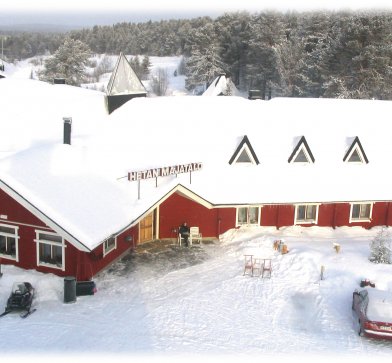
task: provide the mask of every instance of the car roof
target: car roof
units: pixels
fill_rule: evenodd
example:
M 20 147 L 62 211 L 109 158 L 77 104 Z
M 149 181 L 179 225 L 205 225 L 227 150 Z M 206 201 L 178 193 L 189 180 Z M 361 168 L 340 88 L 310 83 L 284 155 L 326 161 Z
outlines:
M 392 323 L 392 292 L 371 288 L 373 289 L 367 289 L 369 298 L 369 301 L 367 309 L 367 316 L 369 320 L 374 321 L 378 321 L 383 322 Z

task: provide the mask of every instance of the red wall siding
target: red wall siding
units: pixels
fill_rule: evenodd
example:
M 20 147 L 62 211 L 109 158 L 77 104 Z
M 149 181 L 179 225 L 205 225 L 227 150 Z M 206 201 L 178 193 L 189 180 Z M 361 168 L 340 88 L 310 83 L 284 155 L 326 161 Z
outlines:
M 94 251 L 87 253 L 80 251 L 66 241 L 65 256 L 66 265 L 64 271 L 47 267 L 37 266 L 37 256 L 35 239 L 37 230 L 49 230 L 44 223 L 0 189 L 0 215 L 7 215 L 7 219 L 1 219 L 0 223 L 18 226 L 19 238 L 19 263 L 1 258 L 1 263 L 5 264 L 10 263 L 26 269 L 35 269 L 42 272 L 48 272 L 63 276 L 76 276 L 78 280 L 85 280 L 90 279 L 104 268 L 120 257 L 128 250 L 135 247 L 135 243 L 138 239 L 138 226 L 132 227 L 117 237 L 117 248 L 103 257 L 103 245 L 98 246 Z M 176 192 L 159 206 L 159 238 L 176 238 L 176 234 L 172 230 L 180 225 L 183 221 L 187 221 L 190 226 L 194 225 L 199 226 L 203 237 L 217 237 L 231 228 L 235 228 L 236 222 L 236 208 L 232 207 L 209 209 L 190 199 Z M 318 225 L 328 227 L 351 226 L 360 226 L 367 228 L 379 225 L 392 225 L 392 202 L 378 202 L 373 205 L 372 218 L 370 222 L 349 223 L 350 215 L 350 203 L 339 203 L 323 204 L 319 206 Z M 276 226 L 277 228 L 285 226 L 292 226 L 294 222 L 295 207 L 291 205 L 266 205 L 261 208 L 261 216 L 260 225 L 265 226 Z M 126 241 L 126 236 L 132 236 L 133 242 Z
M 0 258 L 1 264 L 11 264 L 26 269 L 33 269 L 45 273 L 52 273 L 61 276 L 75 276 L 79 280 L 85 280 L 89 279 L 120 256 L 129 249 L 133 247 L 132 243 L 125 241 L 125 236 L 133 236 L 133 241 L 137 241 L 138 230 L 137 226 L 131 229 L 126 231 L 117 237 L 117 248 L 103 258 L 103 245 L 98 246 L 92 253 L 87 253 L 79 250 L 66 241 L 65 256 L 65 272 L 59 269 L 42 266 L 37 266 L 37 246 L 34 240 L 36 237 L 36 230 L 53 231 L 47 227 L 45 223 L 36 217 L 20 204 L 0 189 L 0 215 L 7 215 L 7 220 L 1 218 L 0 223 L 8 224 L 14 226 L 18 226 L 19 242 L 18 241 L 19 257 L 19 262 L 12 261 L 4 258 Z M 28 224 L 32 226 L 22 225 Z
M 0 215 L 7 215 L 9 219 L 5 220 L 0 220 L 6 222 L 7 220 L 12 222 L 36 225 L 41 226 L 47 226 L 41 220 L 36 217 L 20 204 L 17 202 L 2 190 L 0 188 Z
M 277 226 L 278 216 L 278 210 L 279 206 L 277 205 L 266 205 L 261 208 L 261 214 L 260 225 L 263 226 Z
M 187 222 L 189 226 L 199 226 L 201 234 L 205 237 L 217 237 L 229 229 L 235 227 L 235 220 L 236 212 L 235 208 L 209 209 L 201 205 L 196 202 L 177 193 L 175 193 L 160 205 L 159 216 L 159 238 L 174 238 L 178 235 L 172 231 L 185 221 Z
M 278 208 L 277 227 L 290 226 L 294 224 L 295 207 L 292 205 L 279 205 Z
M 80 275 L 80 279 L 89 279 L 96 274 L 106 267 L 119 258 L 126 252 L 136 247 L 136 242 L 138 239 L 138 226 L 134 226 L 117 236 L 117 240 L 116 241 L 117 245 L 116 249 L 107 254 L 108 255 L 103 256 L 103 245 L 101 245 L 96 248 L 90 253 L 86 253 L 78 252 L 83 255 L 80 257 L 81 271 Z M 126 241 L 126 237 L 130 236 L 132 237 L 132 242 Z
M 218 233 L 215 237 L 219 237 L 219 235 L 224 233 L 230 229 L 235 228 L 236 224 L 236 208 L 219 208 L 217 218 L 218 216 Z
M 320 226 L 325 226 L 334 227 L 335 225 L 335 220 L 334 215 L 335 217 L 336 204 L 323 204 L 319 206 L 318 217 L 318 221 L 317 225 Z

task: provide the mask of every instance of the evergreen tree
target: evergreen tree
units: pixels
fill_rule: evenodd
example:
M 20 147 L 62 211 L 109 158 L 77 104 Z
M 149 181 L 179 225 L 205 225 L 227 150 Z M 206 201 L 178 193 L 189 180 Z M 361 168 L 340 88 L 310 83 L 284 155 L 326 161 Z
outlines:
M 147 79 L 150 73 L 150 69 L 151 65 L 150 59 L 146 54 L 143 58 L 141 65 L 142 79 Z
M 217 77 L 221 73 L 225 73 L 226 66 L 222 60 L 219 53 L 220 49 L 218 44 L 217 44 L 212 24 L 208 24 L 200 30 L 194 32 L 194 43 L 191 49 L 191 56 L 186 61 L 186 88 L 190 90 L 199 85 L 205 85 L 205 87 Z
M 388 230 L 384 226 L 370 243 L 371 254 L 369 260 L 375 263 L 385 263 L 389 264 L 392 263 L 391 259 L 392 251 L 391 246 L 392 237 Z
M 267 83 L 278 84 L 280 81 L 278 69 L 278 61 L 277 46 L 283 41 L 285 36 L 284 29 L 284 25 L 282 21 L 282 17 L 275 13 L 266 12 L 253 17 L 250 25 L 251 37 L 249 41 L 249 49 L 246 70 L 246 76 L 249 88 L 259 88 L 263 89 Z
M 86 73 L 86 68 L 91 51 L 87 45 L 79 40 L 75 40 L 71 38 L 66 38 L 64 42 L 57 50 L 52 57 L 49 58 L 45 61 L 44 68 L 39 74 L 40 79 L 45 81 L 52 82 L 54 78 L 64 78 L 67 84 L 78 86 L 85 81 Z

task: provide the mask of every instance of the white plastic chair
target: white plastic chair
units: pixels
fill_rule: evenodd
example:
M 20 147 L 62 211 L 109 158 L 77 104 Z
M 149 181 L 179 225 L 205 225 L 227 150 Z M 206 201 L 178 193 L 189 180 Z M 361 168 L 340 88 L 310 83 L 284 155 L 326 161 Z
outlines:
M 192 245 L 193 242 L 197 242 L 201 244 L 202 242 L 202 235 L 199 230 L 199 227 L 195 226 L 191 227 L 190 226 L 190 231 L 189 242 L 192 247 Z

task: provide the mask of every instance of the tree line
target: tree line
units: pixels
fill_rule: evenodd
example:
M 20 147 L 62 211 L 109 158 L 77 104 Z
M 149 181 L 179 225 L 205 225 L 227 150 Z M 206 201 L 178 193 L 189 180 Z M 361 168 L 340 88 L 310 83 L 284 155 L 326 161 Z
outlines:
M 85 43 L 94 53 L 119 54 L 121 50 L 125 54 L 157 56 L 183 55 L 185 60 L 185 73 L 187 77 L 187 87 L 191 89 L 202 83 L 208 84 L 221 72 L 227 73 L 240 90 L 268 88 L 274 96 L 388 99 L 392 99 L 392 13 L 387 11 L 337 12 L 320 12 L 298 13 L 262 12 L 253 14 L 246 12 L 227 13 L 214 19 L 207 17 L 139 23 L 120 23 L 109 26 L 97 26 L 60 35 L 15 34 L 6 39 L 5 46 L 14 57 L 26 57 L 48 52 L 52 53 L 66 36 Z

